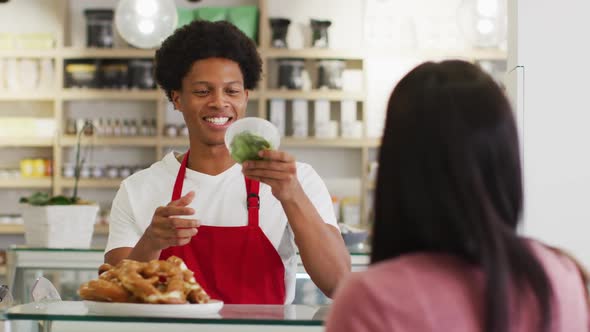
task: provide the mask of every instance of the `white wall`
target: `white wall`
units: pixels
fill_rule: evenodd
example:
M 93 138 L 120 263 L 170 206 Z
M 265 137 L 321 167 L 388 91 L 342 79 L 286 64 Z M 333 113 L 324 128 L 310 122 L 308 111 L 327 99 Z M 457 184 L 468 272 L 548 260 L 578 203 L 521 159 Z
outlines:
M 590 47 L 586 41 L 590 25 L 586 15 L 590 10 L 590 2 L 578 0 L 518 0 L 511 4 L 509 19 L 510 43 L 509 69 L 519 65 L 524 67 L 524 81 L 512 86 L 511 96 L 519 95 L 525 99 L 517 101 L 517 113 L 524 119 L 520 124 L 524 149 L 523 154 L 525 189 L 524 233 L 547 242 L 570 250 L 584 262 L 590 265 L 590 242 L 587 238 L 590 226 L 590 156 L 588 149 L 590 138 L 590 101 L 588 94 L 590 71 Z M 515 90 L 518 85 L 521 90 Z

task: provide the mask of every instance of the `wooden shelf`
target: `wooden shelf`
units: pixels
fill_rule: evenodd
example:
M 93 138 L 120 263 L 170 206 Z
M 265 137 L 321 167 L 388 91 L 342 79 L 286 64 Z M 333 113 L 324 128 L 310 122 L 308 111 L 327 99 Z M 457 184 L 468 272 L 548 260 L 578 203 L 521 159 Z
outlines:
M 189 138 L 187 137 L 162 137 L 161 140 L 162 145 L 170 147 L 171 146 L 188 146 L 189 144 Z
M 155 147 L 158 140 L 157 136 L 132 136 L 110 137 L 83 136 L 81 140 L 81 145 L 111 146 L 136 146 Z M 75 146 L 77 142 L 77 136 L 61 136 L 61 146 Z
M 0 224 L 0 234 L 23 234 L 24 232 L 24 225 L 20 224 Z
M 139 58 L 154 58 L 156 49 L 151 49 L 117 48 L 62 48 L 59 53 L 63 58 L 68 59 L 91 58 L 128 58 L 132 59 Z
M 295 49 L 266 48 L 260 51 L 267 58 L 293 58 L 316 59 L 331 59 L 354 60 L 363 60 L 365 56 L 364 52 L 356 50 L 345 50 L 323 49 L 317 48 Z
M 100 179 L 80 179 L 79 181 L 78 188 L 118 188 L 123 180 L 119 178 L 115 179 L 105 178 Z M 67 188 L 74 188 L 74 179 L 62 178 L 56 182 L 61 186 Z
M 14 49 L 10 50 L 0 50 L 0 58 L 53 58 L 57 55 L 58 51 L 57 49 L 42 49 L 38 50 L 20 49 Z
M 45 177 L 43 178 L 8 178 L 0 179 L 0 188 L 51 188 L 51 177 Z
M 365 97 L 365 92 L 353 92 L 334 90 L 315 90 L 307 91 L 285 90 L 269 90 L 265 92 L 265 97 L 270 99 L 274 98 L 279 99 L 295 99 L 318 100 L 324 99 L 332 101 L 352 100 L 359 101 L 363 101 Z
M 20 224 L 0 224 L 0 234 L 6 235 L 9 234 L 24 234 L 25 230 L 24 225 Z M 107 225 L 101 224 L 99 225 L 95 225 L 94 232 L 95 234 L 99 234 L 103 235 L 108 233 L 109 226 Z
M 286 137 L 281 140 L 281 147 L 296 147 L 319 148 L 325 148 L 329 147 L 340 148 L 360 148 L 366 145 L 366 141 L 362 139 L 332 138 L 334 139 L 310 138 L 298 138 Z
M 159 90 L 121 90 L 99 89 L 81 89 L 69 88 L 61 90 L 61 97 L 65 100 L 139 100 L 163 100 L 165 96 L 163 92 Z
M 366 142 L 367 147 L 372 148 L 379 148 L 381 144 L 381 138 L 368 138 L 367 137 Z
M 0 90 L 0 101 L 53 101 L 55 98 L 55 92 L 47 91 L 29 91 L 31 92 L 23 91 L 14 91 Z
M 53 147 L 54 137 L 0 137 L 0 147 Z
M 459 49 L 455 50 L 435 49 L 373 49 L 366 51 L 366 57 L 370 57 L 374 56 L 379 57 L 385 57 L 398 56 L 427 59 L 440 58 L 458 58 L 470 60 L 476 59 L 477 60 L 507 60 L 507 52 L 499 49 L 477 49 L 465 50 Z

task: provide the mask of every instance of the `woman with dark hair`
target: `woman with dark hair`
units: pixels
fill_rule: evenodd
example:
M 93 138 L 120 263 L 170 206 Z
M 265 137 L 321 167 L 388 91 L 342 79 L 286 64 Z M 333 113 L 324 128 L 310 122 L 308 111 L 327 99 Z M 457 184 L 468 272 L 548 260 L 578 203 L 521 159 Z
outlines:
M 491 77 L 474 65 L 464 61 L 450 60 L 437 63 L 429 62 L 419 65 L 404 77 L 395 88 L 389 101 L 386 123 L 380 151 L 372 244 L 371 267 L 365 272 L 352 274 L 338 289 L 327 324 L 327 331 L 486 331 L 588 331 L 588 310 L 585 281 L 577 263 L 564 255 L 536 241 L 519 236 L 516 231 L 522 207 L 523 195 L 517 131 L 510 105 L 503 92 Z

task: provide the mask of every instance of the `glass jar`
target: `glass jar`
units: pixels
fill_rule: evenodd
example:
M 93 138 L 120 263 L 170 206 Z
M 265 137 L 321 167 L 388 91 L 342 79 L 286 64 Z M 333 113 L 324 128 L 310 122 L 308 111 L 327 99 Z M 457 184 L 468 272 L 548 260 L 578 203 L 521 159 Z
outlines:
M 312 47 L 321 48 L 329 48 L 328 29 L 331 25 L 331 21 L 325 20 L 318 20 L 310 19 L 310 25 L 312 29 Z
M 96 65 L 87 63 L 83 64 L 79 63 L 77 64 L 71 63 L 66 65 L 65 69 L 66 75 L 66 86 L 72 88 L 70 87 L 85 88 L 92 88 L 96 87 Z
M 287 39 L 287 34 L 289 25 L 291 21 L 285 18 L 271 18 L 270 21 L 272 32 L 271 46 L 277 48 L 288 48 Z
M 284 59 L 278 61 L 279 68 L 278 73 L 278 88 L 295 89 L 303 89 L 303 76 L 304 64 L 305 64 L 303 59 Z
M 113 63 L 104 64 L 100 66 L 100 88 L 117 89 L 126 89 L 128 84 L 128 65 L 125 63 L 118 63 Z
M 341 60 L 319 60 L 318 63 L 318 89 L 324 88 L 342 90 L 342 74 L 346 66 L 345 61 Z
M 114 40 L 113 29 L 113 10 L 105 9 L 88 9 L 84 11 L 85 17 L 86 15 L 87 47 L 112 48 Z
M 129 70 L 130 74 L 129 81 L 130 83 L 128 87 L 138 89 L 154 89 L 155 87 L 154 69 L 152 60 L 130 60 L 129 63 Z

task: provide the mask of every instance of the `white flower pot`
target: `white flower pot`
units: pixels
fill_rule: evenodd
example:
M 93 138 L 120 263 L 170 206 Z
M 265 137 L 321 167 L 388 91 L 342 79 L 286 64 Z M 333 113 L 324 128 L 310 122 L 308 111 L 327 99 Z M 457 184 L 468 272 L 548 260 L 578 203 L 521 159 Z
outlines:
M 25 235 L 26 245 L 30 247 L 57 248 L 78 248 L 85 249 L 90 248 L 94 226 L 99 208 L 98 205 L 64 205 L 42 206 L 33 206 L 22 203 L 22 212 L 25 229 Z

